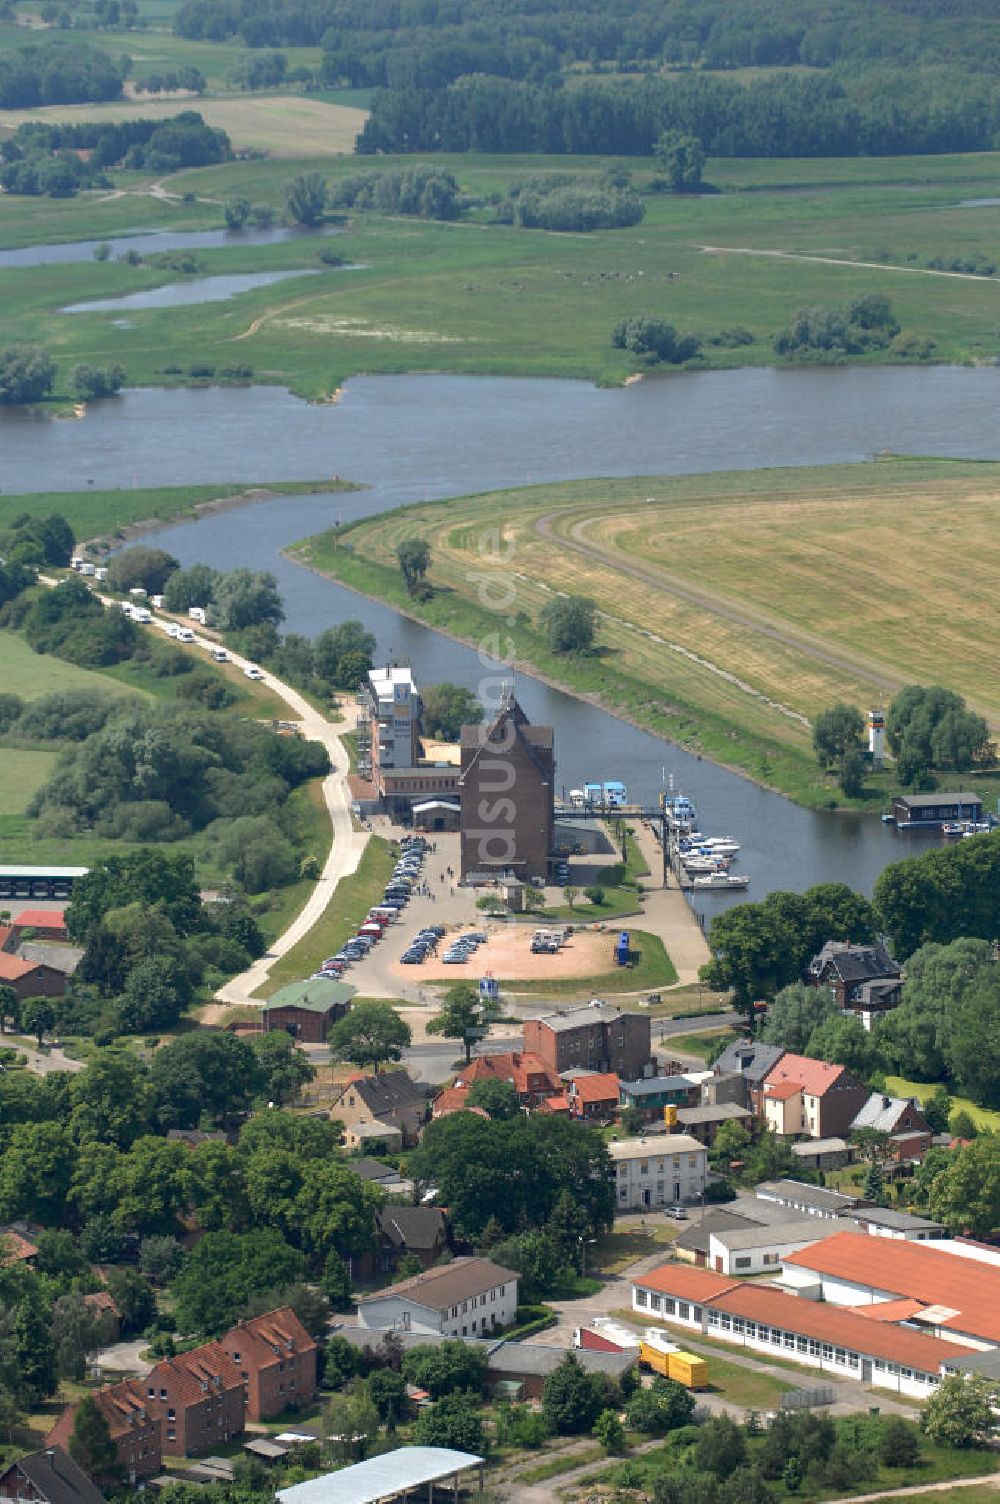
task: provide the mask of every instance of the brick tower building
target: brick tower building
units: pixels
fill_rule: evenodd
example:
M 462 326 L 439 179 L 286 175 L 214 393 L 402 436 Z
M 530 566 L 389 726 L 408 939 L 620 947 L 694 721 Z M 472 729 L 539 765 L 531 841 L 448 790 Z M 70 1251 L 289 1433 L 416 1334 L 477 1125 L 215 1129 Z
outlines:
M 553 727 L 532 725 L 513 694 L 507 692 L 493 721 L 461 727 L 461 876 L 476 873 L 511 873 L 522 880 L 547 876 L 549 856 L 553 848 L 555 768 Z

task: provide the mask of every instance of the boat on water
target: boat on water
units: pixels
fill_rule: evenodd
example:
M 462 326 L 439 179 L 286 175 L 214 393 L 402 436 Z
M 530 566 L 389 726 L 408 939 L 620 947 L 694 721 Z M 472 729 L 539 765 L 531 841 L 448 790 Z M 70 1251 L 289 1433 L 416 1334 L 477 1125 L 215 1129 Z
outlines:
M 989 832 L 992 828 L 989 822 L 970 822 L 965 822 L 965 827 L 962 832 L 963 838 Z
M 698 875 L 693 878 L 692 886 L 699 891 L 733 891 L 744 890 L 749 886 L 750 880 L 748 875 L 718 872 L 710 874 Z
M 682 795 L 662 796 L 662 806 L 666 815 L 673 823 L 690 828 L 694 826 L 697 818 L 696 809 L 691 800 Z
M 606 808 L 615 809 L 624 807 L 628 801 L 626 784 L 617 780 L 608 780 L 601 782 L 587 782 L 582 790 L 576 789 L 570 791 L 570 800 L 574 807 L 582 809 L 591 808 L 601 809 Z
M 942 834 L 946 836 L 964 836 L 968 828 L 967 822 L 961 821 L 948 821 L 941 826 Z
M 688 874 L 708 874 L 726 871 L 730 865 L 729 860 L 725 858 L 700 855 L 681 856 L 682 864 Z
M 740 843 L 730 837 L 702 837 L 701 845 L 711 851 L 726 855 L 734 855 L 740 851 Z

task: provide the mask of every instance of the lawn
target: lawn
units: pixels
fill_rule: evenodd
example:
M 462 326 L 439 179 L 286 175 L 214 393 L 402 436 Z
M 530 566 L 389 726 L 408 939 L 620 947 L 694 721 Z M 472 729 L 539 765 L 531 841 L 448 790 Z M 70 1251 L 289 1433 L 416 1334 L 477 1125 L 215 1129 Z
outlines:
M 666 1035 L 661 1038 L 661 1045 L 664 1052 L 668 1053 L 673 1050 L 681 1054 L 689 1054 L 701 1056 L 706 1062 L 714 1059 L 722 1047 L 738 1037 L 733 1030 L 725 1028 L 674 1035 Z
M 4 693 L 16 695 L 25 700 L 32 700 L 55 692 L 83 690 L 97 695 L 122 694 L 129 688 L 102 673 L 80 668 L 52 655 L 35 653 L 22 636 L 11 631 L 0 631 L 0 675 Z
M 636 992 L 670 985 L 677 980 L 676 971 L 659 938 L 646 932 L 632 929 L 630 933 L 634 960 L 629 966 L 587 977 L 586 984 L 592 994 L 599 996 L 610 996 L 623 992 Z M 505 991 L 522 997 L 537 995 L 555 999 L 566 997 L 579 998 L 581 987 L 580 979 L 568 979 L 540 982 L 536 979 L 504 981 Z
M 274 965 L 266 983 L 255 995 L 265 1000 L 285 984 L 311 975 L 325 958 L 337 952 L 345 940 L 356 931 L 371 906 L 379 899 L 394 865 L 395 855 L 390 843 L 379 837 L 372 837 L 365 849 L 356 872 L 340 882 L 324 915 L 302 940 Z
M 58 752 L 46 750 L 19 750 L 5 747 L 0 754 L 0 807 L 8 817 L 23 815 L 33 794 L 50 778 L 58 756 Z
M 712 1351 L 707 1357 L 710 1391 L 732 1405 L 755 1410 L 770 1410 L 779 1408 L 782 1396 L 797 1385 L 745 1366 Z
M 594 1246 L 587 1249 L 588 1267 L 605 1277 L 619 1275 L 637 1260 L 663 1250 L 664 1254 L 679 1231 L 676 1227 L 664 1222 L 615 1230 L 603 1234 Z
M 967 1098 L 959 1096 L 952 1096 L 952 1112 L 966 1111 L 979 1128 L 992 1132 L 1000 1131 L 1000 1112 L 980 1107 Z M 937 1088 L 937 1083 L 916 1082 L 897 1076 L 888 1076 L 886 1088 L 896 1096 L 903 1097 L 916 1097 L 922 1101 L 931 1095 Z
M 495 626 L 475 595 L 480 541 L 502 516 L 506 555 L 516 551 L 517 620 L 512 630 L 517 658 L 569 688 L 719 761 L 738 766 L 807 804 L 847 802 L 814 761 L 809 723 L 821 709 L 841 701 L 866 707 L 908 682 L 945 682 L 1000 726 L 1000 656 L 995 652 L 994 586 L 1000 566 L 1000 536 L 995 528 L 1000 467 L 990 463 L 887 459 L 879 463 L 692 476 L 582 481 L 414 505 L 305 542 L 290 551 L 356 588 L 389 600 L 422 620 L 471 640 Z M 593 598 L 600 610 L 595 654 L 556 654 L 534 624 L 555 590 Z M 431 600 L 416 604 L 406 596 L 394 558 L 397 543 L 412 535 L 434 538 Z M 887 773 L 855 804 L 883 808 L 892 786 Z M 919 574 L 922 619 L 934 630 L 912 631 L 913 582 Z M 893 539 L 906 529 L 908 568 L 892 568 Z M 848 582 L 839 580 L 844 556 L 858 560 Z M 966 550 L 941 548 L 960 527 Z M 994 779 L 976 784 L 990 801 Z

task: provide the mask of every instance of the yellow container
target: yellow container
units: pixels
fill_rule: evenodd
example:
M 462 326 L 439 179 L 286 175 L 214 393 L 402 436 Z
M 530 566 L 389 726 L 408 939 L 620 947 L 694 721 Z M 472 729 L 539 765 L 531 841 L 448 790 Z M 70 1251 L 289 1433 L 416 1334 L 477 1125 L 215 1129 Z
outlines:
M 674 1355 L 643 1341 L 640 1345 L 640 1362 L 662 1376 L 669 1376 L 669 1361 Z
M 669 1104 L 664 1106 L 663 1111 L 663 1117 L 665 1125 L 672 1130 L 677 1125 L 677 1108 L 675 1104 Z
M 690 1389 L 698 1390 L 707 1388 L 709 1382 L 708 1365 L 705 1359 L 683 1351 L 677 1351 L 668 1354 L 667 1376 Z

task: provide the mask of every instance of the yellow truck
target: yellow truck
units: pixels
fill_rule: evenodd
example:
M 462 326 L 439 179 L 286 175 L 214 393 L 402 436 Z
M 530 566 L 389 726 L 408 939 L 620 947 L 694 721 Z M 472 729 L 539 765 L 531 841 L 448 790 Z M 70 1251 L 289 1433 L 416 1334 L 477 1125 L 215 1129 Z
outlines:
M 675 1344 L 654 1329 L 648 1329 L 640 1344 L 640 1361 L 642 1365 L 693 1390 L 706 1389 L 709 1383 L 708 1363 L 705 1359 L 679 1349 Z

